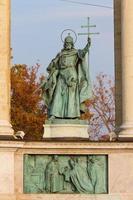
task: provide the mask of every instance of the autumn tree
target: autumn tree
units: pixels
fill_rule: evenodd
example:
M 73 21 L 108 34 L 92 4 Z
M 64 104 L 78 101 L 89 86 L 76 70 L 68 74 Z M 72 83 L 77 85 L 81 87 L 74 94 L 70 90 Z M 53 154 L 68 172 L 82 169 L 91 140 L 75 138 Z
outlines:
M 115 126 L 115 100 L 114 87 L 114 83 L 113 79 L 109 77 L 109 76 L 102 73 L 100 73 L 96 78 L 93 87 L 93 97 L 92 101 L 88 102 L 88 104 L 87 106 L 91 113 L 92 113 L 92 117 L 90 119 L 90 126 L 91 138 L 94 139 L 99 139 L 102 135 L 106 135 L 114 130 Z
M 25 65 L 14 65 L 11 69 L 11 119 L 14 131 L 23 131 L 27 134 L 26 135 L 25 139 L 38 139 L 42 138 L 43 130 L 43 126 L 45 119 L 46 115 L 45 110 L 46 110 L 40 94 L 39 92 L 34 92 L 39 86 L 43 78 L 42 76 L 40 79 L 37 76 L 38 70 L 40 66 L 41 65 L 37 64 L 31 68 Z

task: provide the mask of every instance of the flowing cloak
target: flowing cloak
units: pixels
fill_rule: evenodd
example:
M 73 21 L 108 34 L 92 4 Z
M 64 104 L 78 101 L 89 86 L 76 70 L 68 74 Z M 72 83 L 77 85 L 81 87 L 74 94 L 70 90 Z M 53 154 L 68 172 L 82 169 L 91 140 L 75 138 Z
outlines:
M 45 181 L 46 179 L 46 188 L 45 188 L 47 192 L 52 193 L 59 192 L 63 190 L 63 177 L 64 176 L 60 175 L 59 163 L 54 161 L 52 161 L 49 163 L 48 164 L 46 168 L 45 174 L 46 178 Z
M 53 115 L 57 117 L 64 118 L 71 118 L 80 117 L 81 104 L 83 104 L 86 100 L 91 98 L 92 97 L 92 93 L 91 80 L 90 82 L 88 63 L 86 57 L 86 52 L 85 54 L 83 50 L 80 50 L 72 49 L 68 51 L 64 49 L 63 49 L 50 64 L 47 69 L 49 73 L 49 76 L 47 81 L 42 87 L 44 90 L 43 96 L 45 104 L 46 104 L 49 110 L 49 115 Z M 62 68 L 61 60 L 63 56 L 64 57 L 72 60 L 75 59 L 75 65 L 70 67 Z
M 92 184 L 87 172 L 87 170 L 82 167 L 77 163 L 76 163 L 73 169 L 70 174 L 70 177 L 73 184 L 79 193 L 86 193 L 93 194 L 94 192 Z

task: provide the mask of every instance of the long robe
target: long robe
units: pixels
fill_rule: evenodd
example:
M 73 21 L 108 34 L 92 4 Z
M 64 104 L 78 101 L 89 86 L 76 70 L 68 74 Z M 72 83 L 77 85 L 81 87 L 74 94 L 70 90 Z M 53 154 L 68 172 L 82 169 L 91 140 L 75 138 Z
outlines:
M 53 116 L 61 118 L 75 118 L 80 117 L 81 105 L 84 101 L 92 97 L 92 92 L 90 80 L 89 76 L 88 67 L 86 60 L 86 55 L 82 50 L 78 50 L 74 49 L 68 50 L 63 49 L 50 64 L 47 69 L 49 73 L 48 81 L 47 82 L 44 86 L 44 90 L 45 90 L 43 97 L 44 97 L 45 104 L 47 105 L 49 112 L 49 116 Z M 83 109 L 82 112 L 84 111 Z
M 106 157 L 104 156 L 100 156 L 96 155 L 98 156 L 93 156 L 93 162 L 90 162 L 88 166 L 88 172 L 92 181 L 92 183 L 94 187 L 94 193 L 97 194 L 107 193 L 107 183 L 106 178 L 107 174 L 106 167 Z
M 76 163 L 75 164 L 75 165 L 72 171 L 71 170 L 70 178 L 71 176 L 71 180 L 73 184 L 79 193 L 86 193 L 93 194 L 94 192 L 94 190 L 90 179 L 88 175 L 87 170 L 80 166 L 80 164 Z
M 48 162 L 48 166 L 47 164 L 45 175 L 46 175 L 46 188 L 45 188 L 47 192 L 52 193 L 54 193 L 59 192 L 63 190 L 63 177 L 64 176 L 60 175 L 60 169 L 58 161 L 56 161 L 52 160 L 49 164 Z

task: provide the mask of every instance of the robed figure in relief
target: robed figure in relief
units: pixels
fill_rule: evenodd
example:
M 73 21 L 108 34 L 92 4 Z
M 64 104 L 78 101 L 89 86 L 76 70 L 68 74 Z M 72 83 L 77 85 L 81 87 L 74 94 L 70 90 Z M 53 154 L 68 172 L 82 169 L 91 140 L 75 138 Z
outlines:
M 85 107 L 84 102 L 92 97 L 92 92 L 90 79 L 89 75 L 88 64 L 86 57 L 88 50 L 90 46 L 90 38 L 88 38 L 88 41 L 84 49 L 80 50 L 75 49 L 74 46 L 73 38 L 69 35 L 65 38 L 64 43 L 64 47 L 51 62 L 48 67 L 47 70 L 49 74 L 47 82 L 42 85 L 44 101 L 48 108 L 48 114 L 50 118 L 56 118 L 69 119 L 80 118 L 80 114 L 85 112 Z

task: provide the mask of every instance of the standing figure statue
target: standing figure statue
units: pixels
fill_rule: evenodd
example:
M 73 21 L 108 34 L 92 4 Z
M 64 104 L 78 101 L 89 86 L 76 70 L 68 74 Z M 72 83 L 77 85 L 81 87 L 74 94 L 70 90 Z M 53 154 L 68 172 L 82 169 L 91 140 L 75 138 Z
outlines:
M 62 191 L 63 189 L 64 184 L 63 177 L 61 174 L 62 174 L 58 158 L 58 155 L 54 155 L 51 161 L 47 164 L 45 173 L 46 177 L 46 186 L 45 190 L 49 193 L 54 193 Z
M 88 161 L 88 173 L 91 179 L 93 187 L 94 187 L 94 193 L 97 194 L 107 193 L 107 184 L 106 175 L 107 171 L 106 166 L 106 156 L 90 155 L 88 157 L 87 163 Z
M 48 67 L 47 70 L 49 74 L 47 82 L 42 85 L 44 101 L 48 108 L 48 114 L 51 119 L 57 118 L 68 119 L 73 119 L 80 118 L 81 113 L 85 113 L 85 106 L 84 104 L 86 100 L 91 98 L 92 94 L 92 92 L 90 80 L 89 76 L 88 63 L 86 57 L 86 53 L 87 55 L 91 42 L 89 37 L 88 41 L 84 49 L 80 50 L 75 49 L 74 47 L 74 43 L 73 39 L 69 33 L 68 35 L 64 41 L 64 47 L 51 62 Z
M 93 194 L 94 192 L 93 185 L 92 185 L 90 177 L 88 176 L 87 169 L 82 167 L 78 161 L 78 159 L 70 159 L 69 162 L 71 169 L 70 173 L 70 177 L 71 181 L 75 187 L 77 191 L 77 192 L 82 193 L 86 193 Z

